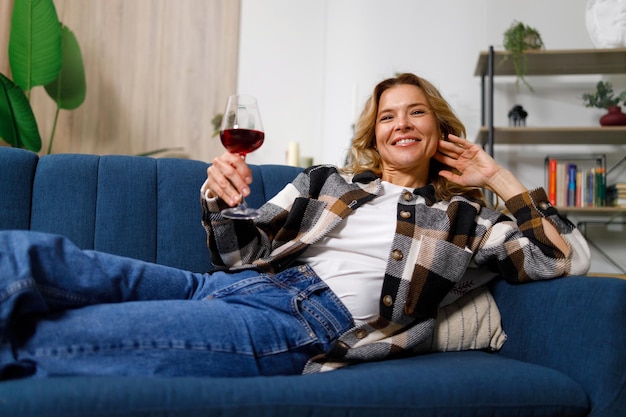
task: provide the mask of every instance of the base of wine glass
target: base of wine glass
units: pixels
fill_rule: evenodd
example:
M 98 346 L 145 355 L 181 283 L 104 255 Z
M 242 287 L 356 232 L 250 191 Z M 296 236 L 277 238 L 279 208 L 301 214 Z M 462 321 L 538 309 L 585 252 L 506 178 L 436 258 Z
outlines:
M 254 219 L 260 216 L 260 212 L 258 210 L 244 206 L 245 205 L 240 205 L 235 207 L 222 210 L 221 215 L 226 218 L 233 219 L 237 220 Z

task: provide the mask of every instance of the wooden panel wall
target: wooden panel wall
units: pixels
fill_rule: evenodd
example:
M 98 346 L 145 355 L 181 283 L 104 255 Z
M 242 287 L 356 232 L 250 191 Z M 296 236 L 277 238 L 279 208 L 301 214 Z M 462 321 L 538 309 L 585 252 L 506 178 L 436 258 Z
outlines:
M 176 155 L 209 161 L 224 151 L 218 137 L 212 138 L 212 116 L 222 111 L 227 96 L 236 91 L 240 1 L 234 0 L 54 0 L 60 20 L 74 32 L 80 44 L 86 70 L 87 96 L 82 106 L 72 111 L 61 110 L 52 153 L 70 152 L 104 154 L 136 154 L 167 147 L 183 147 Z M 46 152 L 56 107 L 41 86 L 32 91 L 31 101 L 44 143 L 42 153 Z M 12 2 L 4 0 L 0 4 L 0 71 L 9 76 L 7 50 Z

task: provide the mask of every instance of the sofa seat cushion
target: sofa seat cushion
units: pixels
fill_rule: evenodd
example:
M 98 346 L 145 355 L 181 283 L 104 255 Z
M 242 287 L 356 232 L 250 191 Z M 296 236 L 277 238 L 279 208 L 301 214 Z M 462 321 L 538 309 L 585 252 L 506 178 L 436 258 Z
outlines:
M 178 416 L 185 417 L 217 415 L 238 417 L 251 416 L 357 416 L 362 417 L 387 415 L 400 416 L 534 416 L 585 416 L 589 409 L 586 394 L 578 384 L 557 371 L 479 351 L 429 354 L 410 358 L 358 365 L 323 374 L 264 378 L 199 378 L 75 377 L 19 380 L 0 383 L 0 416 L 90 416 Z

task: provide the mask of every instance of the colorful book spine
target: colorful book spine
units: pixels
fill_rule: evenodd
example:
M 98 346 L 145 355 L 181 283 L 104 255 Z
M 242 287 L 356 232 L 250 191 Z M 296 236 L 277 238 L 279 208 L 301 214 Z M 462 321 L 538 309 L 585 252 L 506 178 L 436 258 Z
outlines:
M 556 175 L 557 165 L 557 160 L 553 158 L 549 159 L 548 174 L 548 197 L 550 202 L 554 207 L 557 203 L 556 197 L 558 192 L 556 191 L 557 187 Z
M 558 207 L 602 207 L 609 204 L 607 197 L 605 159 L 604 155 L 597 155 L 590 157 L 583 157 L 568 155 L 546 156 L 545 163 L 545 170 L 546 189 L 550 203 Z
M 567 167 L 567 189 L 566 194 L 567 202 L 567 206 L 573 207 L 576 206 L 576 176 L 577 168 L 576 164 L 569 163 Z
M 578 207 L 582 207 L 583 205 L 583 188 L 584 190 L 583 183 L 583 177 L 582 172 L 579 168 L 576 172 L 576 204 L 574 204 Z
M 566 206 L 567 202 L 567 196 L 566 198 L 567 188 L 567 173 L 566 164 L 563 162 L 557 162 L 557 190 L 556 197 L 557 206 Z
M 596 186 L 595 190 L 596 194 L 596 205 L 601 207 L 606 205 L 606 174 L 604 168 L 596 168 Z
M 586 180 L 585 184 L 587 185 L 587 199 L 585 207 L 594 207 L 595 197 L 594 187 L 595 181 L 595 169 L 592 168 L 586 172 Z

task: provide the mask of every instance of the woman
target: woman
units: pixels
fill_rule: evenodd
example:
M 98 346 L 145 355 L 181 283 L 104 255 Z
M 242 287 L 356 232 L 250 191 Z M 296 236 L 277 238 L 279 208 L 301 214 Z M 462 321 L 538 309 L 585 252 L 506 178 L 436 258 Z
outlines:
M 227 153 L 214 160 L 202 189 L 203 220 L 214 264 L 223 270 L 199 274 L 79 249 L 62 237 L 20 232 L 0 233 L 0 377 L 94 374 L 139 374 L 228 376 L 292 374 L 329 370 L 356 361 L 375 360 L 423 350 L 422 344 L 431 335 L 438 306 L 451 301 L 450 289 L 473 270 L 479 286 L 499 273 L 513 283 L 587 272 L 589 261 L 588 247 L 579 232 L 550 206 L 542 189 L 530 191 L 477 146 L 462 139 L 465 130 L 438 92 L 429 82 L 408 73 L 379 83 L 365 108 L 352 147 L 352 163 L 344 170 L 325 165 L 307 169 L 262 208 L 263 215 L 253 222 L 224 219 L 219 212 L 249 194 L 250 170 L 239 156 Z M 516 221 L 484 206 L 476 186 L 490 189 L 503 199 Z
M 218 213 L 225 201 L 232 206 L 249 193 L 250 171 L 237 155 L 226 154 L 215 160 L 203 187 L 205 220 L 215 264 L 231 268 L 257 267 L 274 273 L 293 263 L 306 264 L 319 275 L 348 308 L 357 326 L 341 336 L 331 352 L 320 355 L 308 363 L 307 372 L 323 369 L 323 365 L 340 366 L 351 361 L 380 359 L 394 353 L 416 350 L 432 331 L 437 308 L 453 286 L 461 279 L 472 263 L 485 268 L 481 284 L 493 277 L 488 271 L 497 271 L 510 281 L 521 282 L 587 272 L 589 262 L 588 248 L 579 232 L 551 206 L 542 188 L 529 192 L 511 173 L 500 166 L 479 147 L 462 139 L 465 129 L 435 87 L 425 80 L 408 73 L 379 83 L 368 102 L 357 126 L 350 166 L 341 172 L 333 167 L 312 167 L 264 206 L 264 214 L 254 225 L 221 221 Z M 505 202 L 517 222 L 485 206 L 476 187 L 488 188 Z

